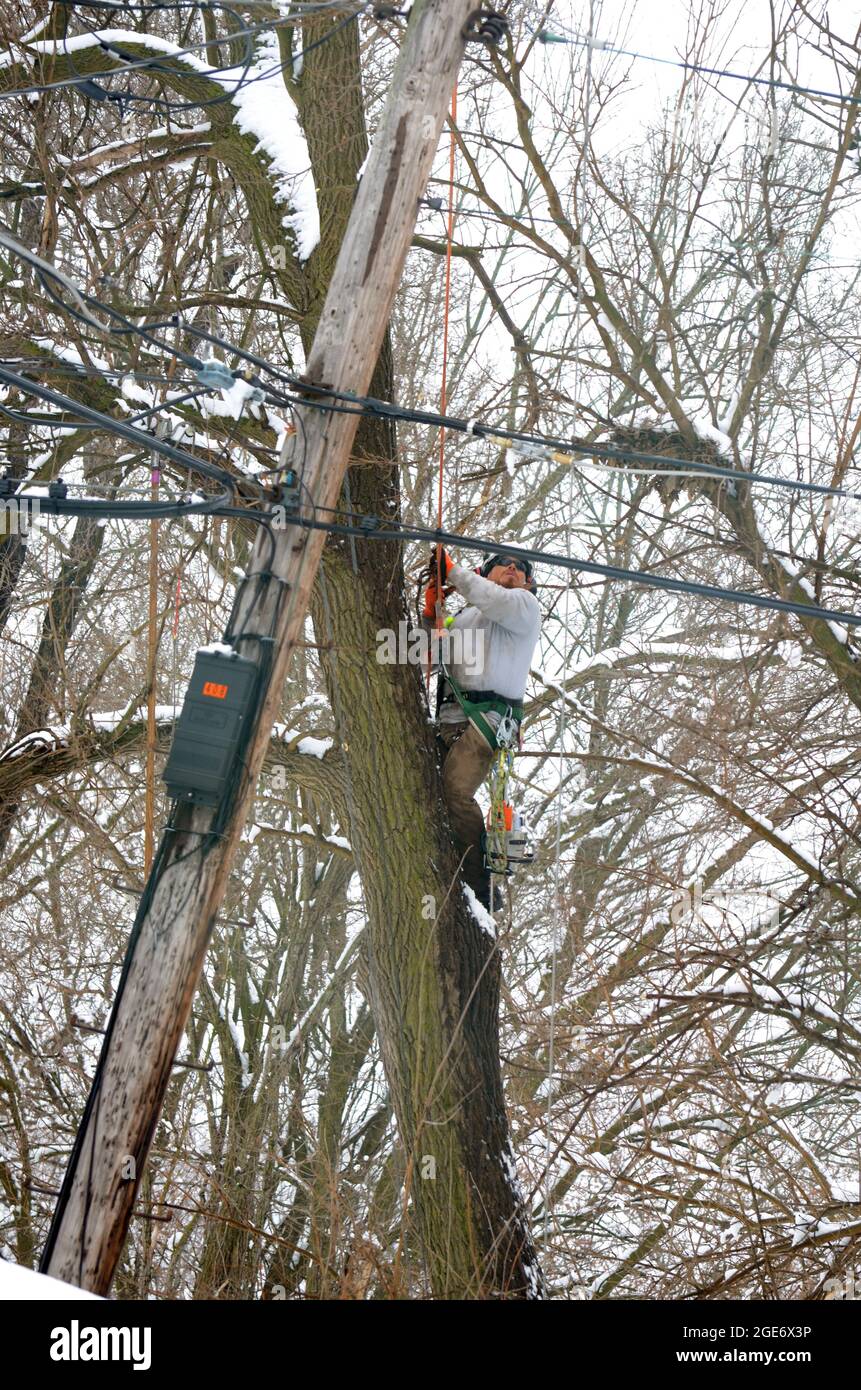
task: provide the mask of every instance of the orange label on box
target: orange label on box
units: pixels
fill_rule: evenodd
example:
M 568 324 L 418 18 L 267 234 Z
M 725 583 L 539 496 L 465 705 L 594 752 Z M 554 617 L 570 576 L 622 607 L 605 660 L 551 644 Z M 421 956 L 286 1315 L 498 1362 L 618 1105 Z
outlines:
M 208 681 L 204 683 L 202 692 L 204 695 L 219 699 L 224 699 L 228 692 L 228 685 L 220 684 Z

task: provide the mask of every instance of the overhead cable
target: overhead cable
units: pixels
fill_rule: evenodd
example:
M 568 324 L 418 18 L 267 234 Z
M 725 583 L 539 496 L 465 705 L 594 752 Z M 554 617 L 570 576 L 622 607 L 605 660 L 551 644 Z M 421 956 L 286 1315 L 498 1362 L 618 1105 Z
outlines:
M 560 24 L 556 26 L 564 32 L 560 35 L 542 27 L 535 35 L 539 42 L 548 45 L 563 43 L 586 47 L 590 50 L 599 50 L 657 64 L 671 66 L 706 75 L 745 82 L 749 84 L 785 90 L 797 95 L 814 96 L 852 105 L 861 104 L 861 98 L 771 78 L 766 78 L 719 68 L 715 68 L 681 59 L 670 59 L 626 49 L 591 35 L 575 34 Z
M 116 321 L 121 327 L 97 325 L 104 332 L 136 335 L 194 368 L 203 384 L 228 389 L 237 380 L 249 380 L 217 361 L 203 362 L 197 357 L 169 346 L 155 336 L 155 330 L 181 326 L 187 333 L 245 361 L 290 388 L 295 394 L 279 393 L 273 403 L 389 418 L 463 433 L 486 440 L 498 447 L 521 446 L 550 461 L 565 465 L 575 458 L 606 460 L 611 464 L 630 462 L 655 466 L 656 470 L 666 471 L 677 456 L 651 453 L 641 450 L 589 441 L 574 441 L 505 428 L 468 419 L 404 407 L 370 396 L 314 385 L 295 373 L 280 370 L 260 356 L 175 315 L 166 322 L 136 324 L 104 301 L 78 287 L 68 276 L 21 245 L 11 235 L 0 229 L 0 243 L 35 266 L 42 277 L 48 276 L 73 289 L 76 302 L 82 298 Z M 766 486 L 825 497 L 861 500 L 861 494 L 848 489 L 797 479 L 792 479 L 689 458 L 678 458 L 679 468 L 671 467 L 672 473 L 699 475 L 719 480 Z M 64 303 L 63 307 L 78 317 L 79 311 Z M 251 377 L 251 385 L 263 386 L 258 377 Z M 86 321 L 94 322 L 88 313 Z
M 242 477 L 232 474 L 227 470 L 204 460 L 164 440 L 75 400 L 39 383 L 10 371 L 0 364 L 0 380 L 24 392 L 34 394 L 64 410 L 75 412 L 86 421 L 96 423 L 129 442 L 170 459 L 186 468 L 216 480 L 234 493 L 240 484 L 250 484 L 260 489 L 261 485 L 252 477 Z
M 123 51 L 122 44 L 145 43 L 148 38 L 161 37 L 131 31 L 121 40 L 105 39 L 99 32 L 85 25 L 87 32 L 102 49 L 122 62 L 124 67 L 84 74 L 76 70 L 73 76 L 0 92 L 0 99 L 34 95 L 57 89 L 83 87 L 85 94 L 101 99 L 147 101 L 159 101 L 129 92 L 108 92 L 96 87 L 96 81 L 131 72 L 175 73 L 175 69 L 165 66 L 165 61 L 191 56 L 199 51 L 231 44 L 243 37 L 246 41 L 246 52 L 242 59 L 226 68 L 203 68 L 194 72 L 196 77 L 233 82 L 233 87 L 221 96 L 197 102 L 165 103 L 179 109 L 207 106 L 229 100 L 248 85 L 279 70 L 276 65 L 246 81 L 245 76 L 253 58 L 253 51 L 248 40 L 257 35 L 285 26 L 295 26 L 303 17 L 302 11 L 242 27 L 224 36 L 213 36 L 171 51 L 166 50 L 158 55 L 140 59 Z M 295 61 L 332 39 L 342 28 L 360 18 L 366 10 L 362 7 L 349 14 L 339 25 L 293 56 Z M 67 58 L 74 68 L 73 50 L 54 40 L 55 47 L 48 56 Z M 229 78 L 228 73 L 241 68 L 242 74 L 237 78 Z M 321 12 L 331 7 L 319 6 Z M 219 8 L 230 9 L 225 3 Z M 346 8 L 338 4 L 337 11 Z

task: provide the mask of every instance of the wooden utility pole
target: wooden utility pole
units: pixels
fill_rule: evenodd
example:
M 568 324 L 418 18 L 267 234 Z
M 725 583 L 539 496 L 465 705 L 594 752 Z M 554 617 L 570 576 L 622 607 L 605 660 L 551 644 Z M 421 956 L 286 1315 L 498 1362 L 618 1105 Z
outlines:
M 41 1271 L 101 1294 L 109 1292 L 175 1057 L 188 1018 L 209 939 L 261 769 L 293 648 L 300 640 L 326 533 L 289 527 L 269 533 L 261 527 L 253 550 L 248 580 L 239 589 L 227 633 L 241 655 L 260 664 L 267 649 L 260 637 L 273 636 L 270 670 L 246 751 L 239 787 L 217 838 L 210 835 L 217 812 L 183 806 L 163 840 L 145 891 L 99 1065 L 43 1255 Z M 307 380 L 332 389 L 366 393 L 379 353 L 465 45 L 463 31 L 475 0 L 415 0 L 385 112 L 364 172 L 307 363 Z M 327 516 L 337 504 L 357 425 L 356 415 L 304 409 L 293 463 L 302 478 L 300 513 Z

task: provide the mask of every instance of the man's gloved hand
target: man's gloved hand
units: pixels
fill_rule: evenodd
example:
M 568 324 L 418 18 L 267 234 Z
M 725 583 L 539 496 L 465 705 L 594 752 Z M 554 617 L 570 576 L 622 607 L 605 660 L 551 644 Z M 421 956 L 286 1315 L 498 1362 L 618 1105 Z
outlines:
M 442 578 L 443 583 L 447 580 L 449 571 L 455 563 L 442 546 L 432 547 L 430 566 L 431 573 L 435 581 L 438 575 Z
M 441 600 L 436 580 L 436 569 L 432 568 L 432 578 L 425 590 L 423 616 L 433 621 L 437 615 L 437 603 Z M 442 590 L 442 600 L 453 591 L 450 585 Z
M 454 562 L 442 547 L 432 547 L 429 565 L 423 573 L 428 580 L 424 595 L 423 617 L 430 620 L 437 619 L 437 605 L 452 591 L 451 587 L 443 587 L 441 594 L 438 581 L 441 577 L 443 585 Z

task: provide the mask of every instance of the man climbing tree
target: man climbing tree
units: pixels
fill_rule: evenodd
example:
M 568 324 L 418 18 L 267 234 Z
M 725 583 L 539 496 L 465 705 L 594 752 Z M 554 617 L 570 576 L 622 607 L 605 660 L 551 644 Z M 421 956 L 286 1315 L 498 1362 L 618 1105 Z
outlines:
M 540 631 L 541 617 L 530 561 L 504 552 L 489 557 L 479 572 L 455 564 L 442 548 L 431 557 L 422 620 L 428 629 L 442 617 L 443 599 L 455 589 L 469 604 L 447 623 L 448 630 L 461 635 L 472 629 L 473 643 L 453 643 L 449 661 L 443 648 L 437 713 L 438 735 L 443 751 L 443 788 L 458 849 L 463 857 L 463 878 L 483 906 L 492 911 L 490 873 L 485 853 L 484 821 L 474 794 L 487 777 L 496 751 L 504 742 L 516 742 L 523 716 L 523 697 L 532 657 Z M 446 586 L 440 596 L 439 584 L 443 576 Z

